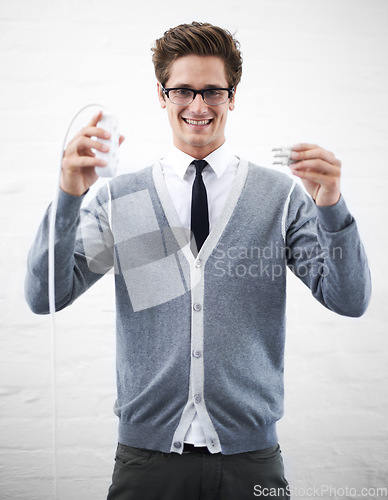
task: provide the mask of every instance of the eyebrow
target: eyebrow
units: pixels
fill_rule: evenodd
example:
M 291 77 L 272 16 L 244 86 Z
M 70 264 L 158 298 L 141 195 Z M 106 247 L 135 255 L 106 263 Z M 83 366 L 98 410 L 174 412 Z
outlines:
M 194 89 L 194 87 L 187 84 L 179 84 L 179 83 L 174 86 L 168 87 L 171 88 L 181 88 L 197 90 L 199 89 Z M 204 90 L 208 89 L 227 88 L 229 87 L 223 87 L 222 85 L 212 84 L 208 84 L 203 87 Z

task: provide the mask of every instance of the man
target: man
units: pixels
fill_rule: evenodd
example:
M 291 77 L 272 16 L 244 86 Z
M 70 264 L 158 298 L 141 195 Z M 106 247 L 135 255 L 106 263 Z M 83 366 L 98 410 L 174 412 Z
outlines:
M 56 309 L 68 306 L 113 266 L 115 271 L 117 319 L 117 399 L 115 411 L 119 418 L 119 442 L 109 500 L 156 499 L 174 500 L 191 499 L 244 500 L 258 495 L 282 499 L 290 497 L 276 434 L 276 422 L 283 413 L 283 371 L 286 269 L 287 265 L 309 287 L 317 300 L 340 315 L 359 316 L 366 310 L 370 294 L 369 270 L 354 220 L 348 211 L 340 192 L 340 161 L 331 153 L 315 145 L 300 144 L 293 147 L 291 172 L 301 180 L 314 201 L 288 176 L 253 165 L 230 154 L 224 137 L 228 112 L 233 110 L 242 66 L 238 42 L 226 31 L 209 24 L 194 23 L 169 30 L 157 41 L 153 51 L 159 101 L 168 114 L 174 146 L 168 156 L 148 169 L 114 178 L 79 216 L 83 195 L 97 179 L 94 168 L 106 164 L 95 157 L 92 148 L 105 151 L 101 141 L 107 134 L 97 126 L 101 112 L 70 143 L 64 155 L 56 229 Z M 29 256 L 26 293 L 31 308 L 38 313 L 47 313 L 47 251 L 48 211 Z

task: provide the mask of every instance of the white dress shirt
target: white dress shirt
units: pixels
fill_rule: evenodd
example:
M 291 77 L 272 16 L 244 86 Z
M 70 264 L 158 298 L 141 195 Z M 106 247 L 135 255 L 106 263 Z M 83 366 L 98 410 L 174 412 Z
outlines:
M 205 158 L 209 165 L 205 167 L 202 174 L 204 183 L 207 191 L 210 231 L 222 211 L 232 186 L 237 170 L 239 159 L 235 156 L 231 155 L 225 142 L 224 144 Z M 195 176 L 195 167 L 190 165 L 195 158 L 188 155 L 175 147 L 173 147 L 169 154 L 161 160 L 162 169 L 166 185 L 181 223 L 183 227 L 190 228 L 191 220 L 191 205 L 192 187 Z
M 211 230 L 223 209 L 232 187 L 239 163 L 239 159 L 231 154 L 225 142 L 225 143 L 205 158 L 208 163 L 202 174 L 207 193 L 209 216 L 209 226 Z M 175 147 L 173 147 L 168 155 L 160 161 L 167 188 L 183 228 L 190 228 L 191 222 L 191 209 L 192 187 L 195 176 L 195 168 L 191 163 L 195 159 Z M 205 437 L 196 413 L 185 437 L 185 442 L 200 446 L 206 446 Z

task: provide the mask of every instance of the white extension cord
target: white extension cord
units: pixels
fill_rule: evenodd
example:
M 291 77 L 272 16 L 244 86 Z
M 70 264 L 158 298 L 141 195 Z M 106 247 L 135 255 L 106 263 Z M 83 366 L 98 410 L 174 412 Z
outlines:
M 72 119 L 66 131 L 61 151 L 59 172 L 50 213 L 49 226 L 48 259 L 48 289 L 49 311 L 51 318 L 52 331 L 51 338 L 52 345 L 51 349 L 52 367 L 51 371 L 52 375 L 52 400 L 53 422 L 53 474 L 55 494 L 54 499 L 58 500 L 59 496 L 58 485 L 58 424 L 57 399 L 57 348 L 56 335 L 55 314 L 56 310 L 55 303 L 55 229 L 56 217 L 60 187 L 60 183 L 63 157 L 71 128 L 79 115 L 87 109 L 93 107 L 97 107 L 101 109 L 105 109 L 105 107 L 98 104 L 88 104 L 79 110 Z

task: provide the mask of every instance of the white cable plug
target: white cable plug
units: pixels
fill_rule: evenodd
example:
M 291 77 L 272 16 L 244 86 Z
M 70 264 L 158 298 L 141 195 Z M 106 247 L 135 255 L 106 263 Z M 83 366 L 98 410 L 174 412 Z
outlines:
M 275 165 L 281 165 L 288 166 L 296 162 L 293 162 L 295 161 L 291 159 L 292 147 L 281 147 L 279 148 L 273 148 L 272 150 L 274 158 L 272 164 Z

